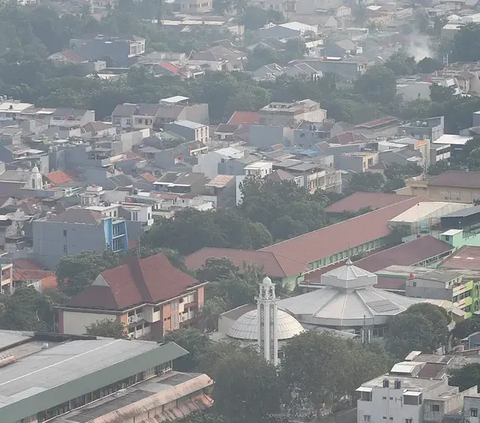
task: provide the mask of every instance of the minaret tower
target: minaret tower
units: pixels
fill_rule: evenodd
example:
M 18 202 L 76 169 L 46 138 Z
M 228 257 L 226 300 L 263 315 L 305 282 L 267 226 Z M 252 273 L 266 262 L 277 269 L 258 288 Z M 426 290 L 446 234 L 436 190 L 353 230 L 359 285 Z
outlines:
M 258 322 L 259 326 L 258 331 L 259 336 L 258 341 L 260 352 L 266 360 L 276 366 L 278 363 L 278 327 L 277 308 L 275 290 L 275 286 L 269 277 L 265 277 L 260 285 L 260 291 L 257 300 L 257 304 Z

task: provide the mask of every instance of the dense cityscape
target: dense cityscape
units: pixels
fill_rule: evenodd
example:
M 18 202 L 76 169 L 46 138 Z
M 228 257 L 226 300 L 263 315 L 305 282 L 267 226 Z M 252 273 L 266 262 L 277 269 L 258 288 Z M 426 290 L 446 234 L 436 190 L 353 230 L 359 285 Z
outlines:
M 0 423 L 399 423 L 480 423 L 480 3 L 476 0 L 13 0 L 0 3 Z

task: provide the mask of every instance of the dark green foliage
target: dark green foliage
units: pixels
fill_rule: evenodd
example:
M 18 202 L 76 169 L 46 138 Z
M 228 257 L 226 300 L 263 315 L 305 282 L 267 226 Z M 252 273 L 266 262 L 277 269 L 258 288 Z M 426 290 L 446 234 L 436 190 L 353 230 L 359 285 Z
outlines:
M 301 404 L 311 405 L 319 412 L 323 405 L 334 406 L 346 395 L 354 395 L 355 391 L 362 383 L 387 371 L 391 361 L 386 354 L 380 350 L 345 340 L 325 332 L 319 333 L 312 331 L 307 331 L 293 338 L 282 349 L 284 357 L 281 363 L 280 374 L 289 391 L 297 393 L 288 400 L 290 406 L 294 408 Z
M 450 167 L 448 160 L 441 160 L 428 167 L 427 173 L 432 176 L 438 175 L 442 173 L 451 169 L 451 165 Z
M 203 212 L 192 209 L 187 209 L 176 212 L 174 219 L 162 219 L 156 222 L 153 227 L 145 236 L 143 242 L 152 248 L 167 247 L 175 250 L 183 255 L 187 255 L 203 247 L 216 247 L 258 249 L 272 243 L 272 238 L 265 226 L 248 220 L 235 210 L 227 209 L 221 209 Z
M 175 369 L 184 372 L 191 372 L 196 370 L 199 364 L 200 359 L 212 342 L 207 335 L 196 329 L 190 328 L 181 328 L 181 329 L 167 333 L 164 338 L 164 342 L 174 342 L 189 352 L 189 354 L 180 358 L 175 361 Z
M 444 310 L 431 304 L 424 303 L 414 305 L 404 312 L 397 315 L 391 318 L 389 324 L 389 329 L 387 335 L 387 346 L 391 353 L 395 355 L 398 359 L 403 360 L 408 353 L 414 350 L 426 353 L 432 353 L 433 351 L 446 344 L 448 333 L 448 319 L 445 314 Z
M 471 315 L 473 316 L 456 324 L 452 332 L 455 339 L 460 340 L 476 332 L 480 331 L 480 316 L 476 315 Z
M 419 73 L 432 73 L 438 70 L 440 70 L 444 68 L 443 64 L 439 61 L 435 59 L 433 59 L 429 57 L 425 57 L 425 58 L 419 61 L 417 65 Z
M 460 391 L 476 386 L 480 385 L 480 364 L 476 363 L 468 364 L 462 367 L 457 369 L 453 369 L 449 372 L 449 376 L 448 380 L 450 386 L 458 386 Z
M 0 329 L 8 330 L 46 332 L 53 331 L 54 321 L 54 312 L 53 308 L 54 304 L 52 300 L 48 295 L 40 293 L 31 287 L 17 289 L 11 296 L 6 296 L 0 304 Z
M 361 173 L 356 173 L 352 175 L 347 187 L 344 191 L 347 196 L 355 192 L 381 192 L 385 181 L 385 179 L 382 174 L 370 172 L 363 172 Z
M 387 105 L 395 102 L 396 94 L 396 80 L 394 72 L 390 69 L 380 66 L 375 66 L 370 68 L 361 76 L 356 80 L 354 84 L 356 92 L 364 97 L 369 102 Z
M 454 37 L 453 42 L 450 59 L 451 61 L 474 62 L 480 60 L 480 25 L 475 23 L 476 24 L 468 24 L 462 27 Z
M 385 67 L 389 68 L 394 74 L 399 76 L 412 75 L 417 73 L 417 66 L 414 56 L 409 56 L 405 51 L 400 51 L 391 55 L 389 59 L 385 64 Z
M 119 321 L 114 321 L 107 319 L 103 319 L 105 320 L 100 320 L 92 324 L 86 328 L 86 334 L 95 336 L 115 338 L 117 339 L 125 337 L 125 328 L 123 324 Z

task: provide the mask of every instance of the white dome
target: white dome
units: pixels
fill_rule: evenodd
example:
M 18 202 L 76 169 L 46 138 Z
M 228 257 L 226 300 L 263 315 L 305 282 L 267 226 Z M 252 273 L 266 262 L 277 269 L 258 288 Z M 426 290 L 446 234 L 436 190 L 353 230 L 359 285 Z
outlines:
M 244 314 L 236 320 L 234 324 L 227 330 L 227 335 L 232 338 L 244 340 L 258 340 L 258 327 L 257 310 L 253 310 Z M 287 340 L 304 331 L 304 329 L 300 323 L 291 315 L 286 312 L 281 310 L 277 310 L 277 315 L 278 321 L 277 325 L 278 331 L 278 340 Z
M 268 276 L 263 279 L 263 286 L 266 286 L 267 287 L 272 285 L 272 281 L 271 280 Z

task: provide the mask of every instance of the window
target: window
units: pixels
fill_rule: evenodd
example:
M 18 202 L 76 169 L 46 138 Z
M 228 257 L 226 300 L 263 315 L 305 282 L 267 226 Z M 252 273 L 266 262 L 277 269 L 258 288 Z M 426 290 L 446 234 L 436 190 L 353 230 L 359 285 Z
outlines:
M 67 237 L 65 236 L 67 236 L 67 231 L 65 228 L 63 231 L 63 236 Z
M 471 410 L 470 408 L 470 413 L 471 417 L 478 417 L 478 409 L 474 408 L 472 408 Z
M 406 420 L 405 418 L 405 423 L 413 423 L 413 419 L 411 418 L 407 418 Z
M 440 405 L 438 404 L 432 404 L 431 407 L 431 411 L 434 412 L 439 412 L 440 410 Z
M 160 306 L 155 306 L 153 311 L 155 312 L 159 312 L 160 310 Z
M 63 249 L 66 254 L 67 252 L 67 245 L 64 245 Z
M 364 422 L 371 422 L 371 415 L 364 415 Z

